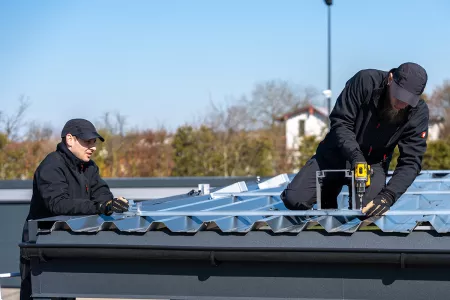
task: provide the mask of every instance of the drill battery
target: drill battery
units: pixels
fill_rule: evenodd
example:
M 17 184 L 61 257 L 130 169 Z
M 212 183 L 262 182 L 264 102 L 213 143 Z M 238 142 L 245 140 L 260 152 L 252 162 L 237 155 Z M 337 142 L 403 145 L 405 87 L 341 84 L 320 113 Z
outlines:
M 365 194 L 366 188 L 370 186 L 370 182 L 371 176 L 373 172 L 368 164 L 364 162 L 365 163 L 357 163 L 355 167 L 355 191 L 360 201 L 360 207 L 362 207 L 362 198 Z

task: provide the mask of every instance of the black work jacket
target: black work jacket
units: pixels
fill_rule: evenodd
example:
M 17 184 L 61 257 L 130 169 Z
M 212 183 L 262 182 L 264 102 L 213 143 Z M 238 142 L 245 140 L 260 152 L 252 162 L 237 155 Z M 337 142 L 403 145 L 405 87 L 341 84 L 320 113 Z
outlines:
M 356 162 L 366 162 L 370 164 L 381 164 L 387 174 L 394 149 L 398 145 L 400 155 L 394 172 L 386 187 L 395 194 L 395 201 L 399 198 L 413 182 L 422 169 L 422 160 L 427 147 L 429 111 L 426 103 L 421 99 L 416 107 L 408 107 L 406 116 L 403 122 L 394 124 L 384 121 L 379 115 L 380 108 L 386 96 L 388 77 L 389 72 L 370 69 L 359 71 L 347 82 L 344 89 L 337 99 L 335 106 L 330 115 L 330 129 L 325 138 L 318 146 L 317 155 L 334 160 L 345 160 L 352 168 Z
M 61 215 L 83 215 L 98 214 L 97 203 L 111 200 L 113 196 L 107 184 L 99 175 L 99 169 L 93 161 L 85 162 L 79 159 L 69 150 L 65 144 L 61 142 L 57 146 L 57 150 L 47 155 L 35 172 L 33 180 L 33 191 L 29 214 L 26 220 L 43 218 Z

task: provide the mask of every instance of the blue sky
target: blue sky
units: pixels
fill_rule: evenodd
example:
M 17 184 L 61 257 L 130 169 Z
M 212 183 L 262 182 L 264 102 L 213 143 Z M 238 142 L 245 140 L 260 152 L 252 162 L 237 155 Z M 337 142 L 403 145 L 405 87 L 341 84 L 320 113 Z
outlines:
M 327 9 L 323 0 L 319 0 L 173 1 L 86 1 L 40 1 L 6 0 L 0 2 L 0 110 L 11 114 L 17 106 L 19 96 L 23 94 L 30 98 L 31 105 L 26 116 L 27 120 L 50 122 L 58 132 L 68 118 L 83 117 L 96 122 L 105 111 L 118 112 L 127 117 L 128 125 L 142 129 L 163 125 L 172 130 L 206 112 L 210 95 L 215 102 L 221 103 L 228 98 L 250 93 L 255 83 L 273 79 L 287 80 L 305 87 L 311 86 L 323 91 L 327 86 Z M 334 100 L 348 78 L 360 69 L 369 68 L 390 69 L 405 61 L 413 61 L 423 65 L 430 76 L 426 93 L 450 78 L 450 17 L 450 0 L 334 0 L 332 8 L 332 87 Z

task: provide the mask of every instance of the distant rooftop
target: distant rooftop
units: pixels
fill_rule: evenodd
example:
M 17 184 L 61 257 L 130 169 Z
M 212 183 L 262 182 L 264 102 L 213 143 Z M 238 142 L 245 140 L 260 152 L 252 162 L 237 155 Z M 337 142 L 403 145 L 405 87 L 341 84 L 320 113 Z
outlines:
M 323 117 L 328 118 L 328 112 L 327 114 L 328 109 L 324 107 L 321 107 L 312 105 L 308 105 L 299 108 L 282 116 L 277 119 L 279 121 L 284 121 L 304 113 L 309 113 L 311 114 L 316 113 Z

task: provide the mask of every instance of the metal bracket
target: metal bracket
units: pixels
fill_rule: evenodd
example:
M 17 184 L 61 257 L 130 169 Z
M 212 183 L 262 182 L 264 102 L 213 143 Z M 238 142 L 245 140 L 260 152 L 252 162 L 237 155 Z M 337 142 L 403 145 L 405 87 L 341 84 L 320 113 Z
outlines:
M 326 173 L 337 172 L 344 172 L 346 178 L 351 178 L 351 192 L 350 190 L 352 205 L 352 210 L 356 209 L 356 202 L 355 187 L 354 172 L 350 170 L 346 169 L 339 169 L 335 170 L 332 169 L 328 170 L 324 170 L 316 171 L 316 190 L 317 206 L 317 210 L 321 210 L 322 208 L 322 204 L 321 191 L 323 179 L 324 178 L 326 177 Z M 349 205 L 347 208 L 350 209 Z
M 288 175 L 284 173 L 271 178 L 263 182 L 259 182 L 258 185 L 258 186 L 260 190 L 263 189 L 275 188 L 289 183 L 290 181 Z
M 212 199 L 214 199 L 228 197 L 232 196 L 234 194 L 238 193 L 247 192 L 248 190 L 246 183 L 244 181 L 240 181 L 228 186 L 222 188 L 212 193 L 210 193 Z

